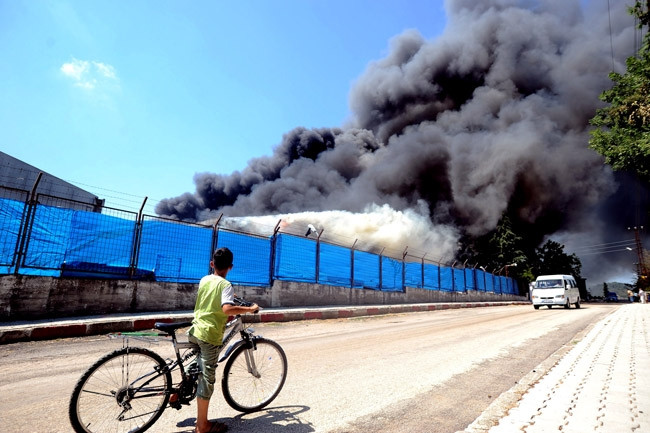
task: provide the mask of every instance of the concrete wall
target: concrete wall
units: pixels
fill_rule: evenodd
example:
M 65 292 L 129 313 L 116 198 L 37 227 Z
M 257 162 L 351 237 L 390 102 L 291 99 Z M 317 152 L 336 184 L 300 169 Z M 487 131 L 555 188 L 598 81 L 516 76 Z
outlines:
M 198 284 L 163 283 L 142 281 L 39 277 L 19 275 L 0 276 L 0 321 L 13 321 L 136 312 L 193 310 Z M 524 296 L 502 295 L 481 292 L 449 293 L 408 287 L 405 292 L 390 292 L 281 281 L 275 281 L 272 287 L 235 286 L 235 293 L 264 307 L 292 307 L 358 305 L 381 305 L 444 302 L 465 302 L 526 300 Z

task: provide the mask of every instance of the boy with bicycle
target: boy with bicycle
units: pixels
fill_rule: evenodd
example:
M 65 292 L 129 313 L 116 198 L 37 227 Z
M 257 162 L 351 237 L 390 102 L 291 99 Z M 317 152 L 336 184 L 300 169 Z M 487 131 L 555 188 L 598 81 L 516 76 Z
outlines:
M 228 428 L 224 423 L 208 421 L 208 414 L 209 402 L 214 390 L 218 354 L 221 347 L 228 316 L 256 312 L 260 308 L 255 304 L 248 307 L 234 305 L 234 292 L 232 284 L 225 278 L 233 266 L 233 253 L 227 248 L 223 247 L 216 250 L 213 254 L 213 259 L 210 263 L 213 272 L 201 279 L 196 300 L 192 325 L 188 332 L 188 340 L 200 346 L 199 366 L 201 370 L 198 380 L 196 433 L 224 433 Z

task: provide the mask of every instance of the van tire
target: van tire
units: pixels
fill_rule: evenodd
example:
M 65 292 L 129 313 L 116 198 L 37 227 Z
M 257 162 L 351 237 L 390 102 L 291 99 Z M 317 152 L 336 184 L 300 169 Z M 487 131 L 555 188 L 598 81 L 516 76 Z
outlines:
M 567 301 L 565 305 L 564 306 L 565 309 L 570 309 L 570 304 L 571 306 L 569 299 L 567 299 Z
M 534 309 L 537 310 L 538 310 L 540 306 L 538 305 L 534 305 Z
M 580 302 L 580 298 L 578 298 L 575 304 L 574 304 L 576 309 L 580 309 L 581 307 Z

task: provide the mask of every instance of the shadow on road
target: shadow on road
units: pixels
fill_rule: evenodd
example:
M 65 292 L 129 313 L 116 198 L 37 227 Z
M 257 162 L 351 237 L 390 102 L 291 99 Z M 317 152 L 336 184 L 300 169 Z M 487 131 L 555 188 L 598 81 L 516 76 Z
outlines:
M 287 432 L 296 433 L 307 433 L 316 432 L 311 423 L 302 421 L 297 415 L 308 411 L 310 408 L 306 406 L 284 406 L 282 407 L 268 408 L 261 412 L 250 414 L 242 414 L 232 418 L 217 419 L 218 421 L 227 424 L 229 428 L 228 432 L 249 431 L 253 431 L 263 433 Z M 194 433 L 196 418 L 192 417 L 177 423 L 177 427 L 184 428 L 177 433 Z

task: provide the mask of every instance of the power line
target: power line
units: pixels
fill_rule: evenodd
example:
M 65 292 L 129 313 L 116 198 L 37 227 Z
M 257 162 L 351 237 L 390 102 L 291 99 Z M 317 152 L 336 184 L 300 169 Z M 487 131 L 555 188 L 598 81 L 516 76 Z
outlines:
M 635 250 L 629 248 L 624 248 L 620 249 L 616 249 L 606 250 L 596 251 L 590 252 L 580 253 L 577 255 L 583 256 L 588 255 L 601 254 L 617 252 L 621 252 L 626 251 L 630 252 Z
M 610 46 L 611 52 L 612 68 L 612 72 L 616 72 L 614 70 L 615 66 L 614 59 L 613 38 L 612 33 L 611 16 L 610 7 L 610 1 L 608 0 L 608 12 L 609 26 Z
M 635 239 L 631 239 L 629 240 L 617 241 L 613 242 L 577 247 L 573 249 L 573 253 L 583 255 L 592 253 L 609 252 L 619 251 L 632 250 L 635 245 Z
M 597 247 L 605 246 L 618 245 L 623 244 L 634 243 L 635 241 L 634 239 L 631 239 L 627 240 L 617 241 L 605 243 L 579 247 L 575 248 L 576 249 L 581 249 Z

